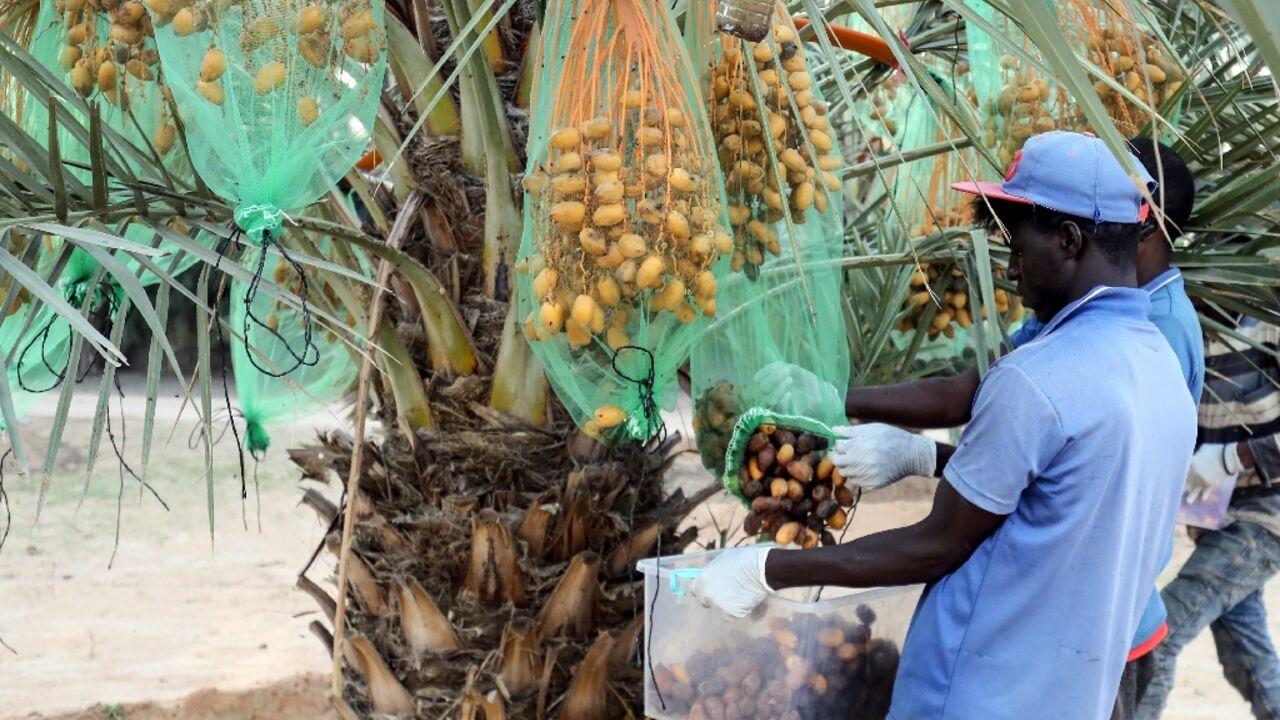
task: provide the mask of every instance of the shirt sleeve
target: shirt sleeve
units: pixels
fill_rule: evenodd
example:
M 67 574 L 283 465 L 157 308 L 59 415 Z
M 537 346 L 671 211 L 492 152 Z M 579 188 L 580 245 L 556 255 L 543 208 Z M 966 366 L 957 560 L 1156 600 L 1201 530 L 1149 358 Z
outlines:
M 1273 483 L 1280 482 L 1280 433 L 1265 436 L 1252 438 L 1246 441 L 1254 458 L 1256 470 L 1266 480 Z
M 971 421 L 962 434 L 957 450 L 945 467 L 944 477 L 963 498 L 988 512 L 1004 515 L 1012 513 L 1023 490 L 1044 472 L 1065 443 L 1065 435 L 1057 412 L 1039 387 L 1017 365 L 999 364 L 988 373 L 978 392 Z
M 1200 384 L 1196 382 L 1196 375 L 1203 371 L 1203 367 L 1199 368 L 1194 367 L 1195 360 L 1190 345 L 1192 341 L 1185 327 L 1171 314 L 1158 314 L 1153 313 L 1150 319 L 1170 345 L 1176 356 L 1181 370 L 1189 390 L 1194 395 L 1193 399 L 1198 403 L 1200 399 L 1196 393 L 1196 389 Z M 1196 342 L 1203 342 L 1198 337 Z
M 1029 342 L 1035 338 L 1043 328 L 1043 326 L 1036 317 L 1033 316 L 1028 319 L 1016 330 L 1009 336 L 1009 342 L 1012 349 L 1016 349 Z

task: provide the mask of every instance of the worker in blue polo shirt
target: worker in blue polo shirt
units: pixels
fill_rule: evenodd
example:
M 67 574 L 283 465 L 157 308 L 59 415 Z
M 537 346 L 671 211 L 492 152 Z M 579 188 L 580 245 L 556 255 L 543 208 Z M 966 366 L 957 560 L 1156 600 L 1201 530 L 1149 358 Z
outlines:
M 890 719 L 955 718 L 1101 720 L 1110 715 L 1128 648 L 1167 548 L 1195 438 L 1195 407 L 1186 391 L 1176 355 L 1148 318 L 1151 296 L 1135 286 L 1143 197 L 1103 143 L 1086 135 L 1053 131 L 1029 140 L 1002 184 L 964 185 L 957 189 L 984 195 L 978 220 L 1008 229 L 1010 249 L 1009 276 L 1044 327 L 1035 339 L 997 361 L 978 389 L 971 419 L 957 448 L 916 442 L 902 448 L 900 467 L 942 476 L 930 515 L 915 525 L 868 536 L 843 545 L 792 553 L 762 546 L 726 551 L 707 567 L 693 585 L 694 596 L 732 616 L 744 616 L 776 589 L 808 585 L 874 586 L 929 582 L 905 642 Z
M 1198 404 L 1204 382 L 1204 347 L 1198 315 L 1187 295 L 1180 271 L 1170 265 L 1171 246 L 1191 217 L 1195 192 L 1194 179 L 1184 160 L 1169 147 L 1141 137 L 1130 141 L 1129 148 L 1159 185 L 1153 197 L 1163 214 L 1161 221 L 1150 215 L 1143 223 L 1136 264 L 1138 284 L 1151 295 L 1151 319 L 1176 353 L 1189 394 Z M 980 377 L 975 367 L 953 376 L 880 387 L 849 388 L 846 394 L 847 414 L 866 423 L 888 423 L 921 429 L 953 427 L 968 422 Z M 880 488 L 903 478 L 895 473 L 903 444 L 928 442 L 888 425 L 869 424 L 836 430 L 843 436 L 833 457 L 841 463 L 841 472 L 850 483 L 865 488 Z M 1127 720 L 1135 715 L 1141 689 L 1149 682 L 1153 666 L 1136 662 L 1150 653 L 1167 635 L 1167 611 L 1159 592 L 1154 589 L 1132 641 L 1112 720 Z M 794 412 L 804 414 L 806 402 L 831 403 L 837 390 L 800 367 L 779 363 L 765 368 L 756 384 L 774 389 L 769 399 L 771 407 L 788 407 Z M 1034 339 L 1045 327 L 1034 315 L 1010 336 L 1009 349 L 1015 349 Z M 1172 550 L 1171 538 L 1165 564 Z

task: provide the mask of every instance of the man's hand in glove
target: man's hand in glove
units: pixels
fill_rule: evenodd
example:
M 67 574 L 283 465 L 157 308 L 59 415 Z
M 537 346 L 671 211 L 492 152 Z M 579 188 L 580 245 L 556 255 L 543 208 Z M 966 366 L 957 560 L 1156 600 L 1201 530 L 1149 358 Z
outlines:
M 937 452 L 935 443 L 926 437 L 888 425 L 879 423 L 854 426 L 841 426 L 833 429 L 838 437 L 830 458 L 847 482 L 863 488 L 880 488 L 912 475 L 933 476 L 936 470 Z
M 773 592 L 765 580 L 765 565 L 767 556 L 775 547 L 770 544 L 726 550 L 713 560 L 694 581 L 691 592 L 706 607 L 713 608 L 732 618 L 741 618 L 748 615 Z
M 1198 502 L 1208 497 L 1228 476 L 1241 472 L 1244 468 L 1235 443 L 1226 444 L 1204 444 L 1193 454 L 1184 491 L 1186 498 L 1189 502 Z
M 841 391 L 834 386 L 822 380 L 813 373 L 798 366 L 783 362 L 774 362 L 761 369 L 754 378 L 755 385 L 761 389 L 762 398 L 767 408 L 779 413 L 819 418 L 841 413 L 845 404 Z

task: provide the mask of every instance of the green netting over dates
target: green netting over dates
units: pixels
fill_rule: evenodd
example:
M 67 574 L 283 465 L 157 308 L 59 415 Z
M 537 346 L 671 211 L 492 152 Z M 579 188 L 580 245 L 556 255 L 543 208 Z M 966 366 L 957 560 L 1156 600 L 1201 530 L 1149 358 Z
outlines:
M 579 426 L 590 435 L 611 442 L 627 437 L 646 441 L 660 429 L 658 406 L 674 407 L 677 371 L 694 341 L 718 311 L 717 286 L 733 250 L 715 148 L 695 77 L 665 3 L 654 0 L 555 0 L 547 8 L 531 121 L 522 240 L 517 267 L 517 297 L 528 337 L 557 394 Z
M 183 122 L 195 168 L 210 188 L 236 206 L 236 222 L 255 239 L 282 224 L 283 212 L 304 208 L 325 193 L 354 165 L 371 140 L 386 64 L 386 37 L 383 21 L 383 3 L 377 0 L 338 1 L 252 0 L 244 2 L 150 0 L 149 5 L 165 76 Z
M 730 275 L 721 282 L 717 317 L 693 351 L 691 362 L 696 440 L 704 466 L 721 477 L 731 492 L 739 493 L 737 474 L 745 441 L 766 418 L 787 418 L 791 427 L 821 429 L 844 423 L 844 395 L 850 363 L 842 306 L 843 197 L 840 173 L 843 162 L 832 136 L 825 100 L 810 76 L 805 49 L 783 4 L 776 4 L 768 36 L 755 44 L 715 30 L 715 2 L 698 2 L 691 8 L 685 40 L 699 63 L 725 181 L 734 246 Z M 813 384 L 814 393 L 790 383 Z
M 267 245 L 275 244 L 285 259 L 289 257 L 275 239 L 288 211 L 302 210 L 330 189 L 356 162 L 371 140 L 386 67 L 386 36 L 382 0 L 250 0 L 245 2 L 148 0 L 167 83 L 183 123 L 194 166 L 207 185 L 235 207 L 235 223 L 262 249 L 254 266 L 259 277 L 266 264 Z M 302 345 L 287 347 L 291 361 L 277 370 L 255 362 L 259 372 L 279 376 L 321 361 L 312 323 L 304 312 Z M 241 304 L 248 306 L 241 326 L 245 341 L 252 345 L 262 336 L 278 342 L 283 336 L 256 313 L 256 285 L 249 284 Z

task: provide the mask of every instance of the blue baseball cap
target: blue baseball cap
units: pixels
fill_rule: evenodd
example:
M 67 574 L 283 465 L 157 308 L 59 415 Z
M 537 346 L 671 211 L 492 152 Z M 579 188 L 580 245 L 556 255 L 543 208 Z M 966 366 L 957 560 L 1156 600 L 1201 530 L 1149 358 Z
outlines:
M 1134 156 L 1133 161 L 1139 172 L 1136 178 L 1129 176 L 1104 142 L 1091 133 L 1052 131 L 1031 137 L 1015 155 L 1002 182 L 957 182 L 950 187 L 963 193 L 986 196 L 1023 204 L 1039 205 L 1063 213 L 1102 222 L 1134 224 L 1146 219 L 1149 209 L 1136 183 L 1144 183 L 1149 193 L 1156 191 L 1157 184 Z

